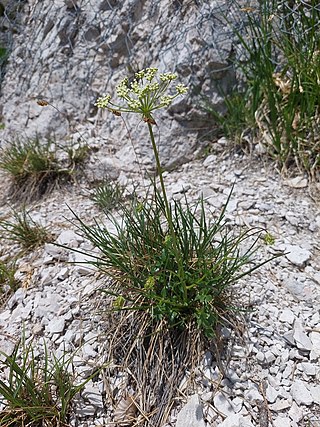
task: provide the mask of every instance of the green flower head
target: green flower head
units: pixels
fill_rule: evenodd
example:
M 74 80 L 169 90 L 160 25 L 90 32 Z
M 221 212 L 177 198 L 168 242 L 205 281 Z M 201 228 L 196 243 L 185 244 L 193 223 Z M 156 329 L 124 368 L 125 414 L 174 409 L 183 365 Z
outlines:
M 104 95 L 98 99 L 95 105 L 100 108 L 108 110 L 117 115 L 121 115 L 122 112 L 131 112 L 141 114 L 144 120 L 152 124 L 155 123 L 152 115 L 154 110 L 169 106 L 175 98 L 186 93 L 188 89 L 185 85 L 181 84 L 176 85 L 174 93 L 168 94 L 169 88 L 173 80 L 177 79 L 177 75 L 172 73 L 160 73 L 157 79 L 158 68 L 147 68 L 135 73 L 135 79 L 130 83 L 128 78 L 122 79 L 116 89 L 117 95 L 121 102 L 119 105 L 112 101 L 110 95 Z
M 144 285 L 144 289 L 149 290 L 153 290 L 155 286 L 155 278 L 153 276 L 149 276 Z

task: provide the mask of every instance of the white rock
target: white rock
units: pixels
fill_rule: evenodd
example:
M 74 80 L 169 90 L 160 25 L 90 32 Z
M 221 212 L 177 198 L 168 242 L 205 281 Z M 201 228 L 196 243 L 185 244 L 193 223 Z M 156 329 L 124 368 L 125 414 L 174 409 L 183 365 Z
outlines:
M 265 361 L 269 364 L 273 363 L 276 359 L 275 355 L 270 351 L 268 350 L 265 354 Z
M 190 397 L 186 405 L 182 408 L 177 417 L 176 427 L 206 427 L 206 424 L 203 418 L 203 411 L 202 407 L 199 402 L 199 396 L 196 394 Z
M 1 313 L 0 314 L 0 320 L 1 324 L 2 322 L 7 324 L 7 321 L 10 319 L 11 315 L 11 310 L 6 310 Z
M 281 362 L 284 363 L 288 362 L 289 358 L 289 349 L 285 348 L 286 349 L 283 349 L 281 356 Z
M 243 406 L 243 399 L 239 397 L 237 397 L 232 400 L 232 405 L 235 413 L 236 413 L 240 412 Z
M 310 355 L 310 360 L 318 360 L 316 359 L 320 358 L 320 333 L 318 332 L 311 332 L 309 336 L 310 339 L 312 344 L 312 347 Z
M 52 244 L 48 243 L 44 245 L 44 248 L 45 252 L 53 258 L 59 261 L 65 261 L 68 259 L 68 255 L 64 249 Z
M 241 415 L 235 414 L 226 418 L 223 422 L 219 424 L 219 427 L 241 427 L 241 423 L 243 419 L 243 416 Z
M 92 274 L 96 271 L 96 267 L 89 263 L 95 260 L 96 259 L 88 254 L 76 252 L 72 254 L 75 265 L 75 271 L 80 275 L 87 275 Z
M 290 417 L 294 422 L 299 423 L 303 417 L 303 415 L 304 415 L 302 410 L 293 400 L 291 408 L 289 409 L 288 413 Z
M 277 390 L 270 385 L 268 384 L 267 388 L 266 389 L 266 397 L 269 403 L 274 403 L 276 400 L 278 396 L 278 394 Z
M 209 402 L 209 401 L 211 402 L 213 398 L 214 394 L 214 393 L 210 391 L 211 392 L 208 392 L 201 394 L 201 400 L 205 402 Z
M 283 310 L 279 318 L 280 321 L 283 322 L 289 323 L 290 325 L 294 323 L 295 317 L 294 313 L 289 309 L 287 308 Z
M 20 288 L 8 299 L 7 304 L 8 308 L 12 309 L 16 304 L 19 304 L 23 302 L 26 296 L 26 289 Z
M 223 393 L 219 392 L 214 396 L 213 403 L 215 408 L 221 413 L 226 416 L 229 416 L 235 413 L 234 409 L 230 401 Z
M 296 188 L 304 188 L 308 186 L 308 179 L 303 176 L 296 176 L 296 177 L 289 179 L 288 178 L 285 182 L 289 187 Z
M 263 352 L 259 351 L 255 354 L 257 355 L 255 356 L 258 361 L 258 362 L 263 363 L 265 360 L 265 356 Z
M 243 346 L 235 345 L 234 345 L 232 349 L 232 355 L 235 357 L 241 358 L 245 358 L 247 356 L 246 351 L 246 350 Z
M 62 332 L 63 332 L 65 325 L 65 319 L 63 318 L 53 318 L 48 324 L 46 328 L 50 334 L 58 334 Z
M 273 422 L 274 427 L 291 427 L 291 423 L 289 418 L 285 417 L 278 416 Z
M 207 156 L 205 160 L 203 162 L 203 166 L 206 167 L 210 166 L 214 166 L 217 160 L 217 156 L 215 155 L 210 155 L 208 156 Z
M 291 407 L 291 403 L 289 400 L 283 399 L 279 399 L 274 403 L 269 405 L 269 408 L 274 411 L 281 411 L 283 410 Z
M 294 338 L 298 348 L 301 349 L 310 351 L 311 349 L 312 351 L 312 343 L 310 339 L 304 331 L 304 329 L 301 323 L 302 322 L 300 322 L 296 320 L 294 326 L 294 331 L 293 338 Z
M 82 418 L 87 417 L 91 417 L 95 415 L 97 410 L 97 408 L 96 407 L 85 402 L 81 402 L 81 403 L 76 402 L 76 413 L 77 417 Z
M 310 387 L 310 392 L 313 399 L 316 404 L 320 405 L 320 385 L 318 385 Z
M 306 388 L 306 383 L 300 380 L 295 380 L 292 385 L 290 391 L 293 398 L 298 405 L 304 404 L 305 405 L 310 405 L 313 403 L 313 399 L 311 394 L 307 387 Z
M 239 414 L 233 414 L 235 415 L 231 415 L 225 419 L 222 423 L 219 424 L 219 427 L 254 427 L 252 423 L 251 422 L 251 418 L 249 417 L 245 417 Z
M 206 386 L 208 386 L 213 383 L 211 382 L 218 380 L 220 377 L 219 369 L 211 367 L 205 367 L 207 368 L 203 369 L 203 376 L 202 383 Z
M 65 280 L 69 275 L 69 268 L 67 267 L 65 267 L 61 269 L 57 275 L 57 278 L 60 280 Z
M 88 282 L 84 282 L 84 288 L 82 290 L 82 295 L 85 296 L 89 296 L 95 292 L 97 288 L 96 282 L 94 281 L 90 281 Z
M 206 351 L 204 355 L 202 363 L 204 368 L 209 367 L 211 367 L 212 363 L 213 357 L 212 353 L 210 351 Z
M 82 348 L 82 352 L 84 357 L 88 358 L 90 357 L 95 358 L 97 356 L 97 352 L 96 352 L 91 344 L 84 344 Z
M 190 184 L 187 183 L 182 181 L 179 181 L 172 185 L 170 189 L 172 194 L 185 193 L 190 189 Z
M 243 427 L 254 427 L 254 425 L 251 421 L 251 416 L 249 415 L 246 416 L 245 415 L 241 421 L 241 422 L 240 426 Z
M 263 400 L 263 398 L 259 392 L 256 388 L 252 388 L 248 390 L 244 393 L 245 398 L 250 402 L 260 401 L 261 403 Z
M 70 230 L 65 230 L 63 231 L 62 231 L 57 239 L 57 243 L 61 244 L 59 245 L 64 245 L 68 246 L 77 247 L 79 246 L 79 243 L 81 243 L 84 241 L 82 237 L 75 233 L 74 231 Z
M 15 348 L 15 344 L 13 341 L 6 339 L 7 340 L 1 339 L 0 342 L 0 361 L 4 361 L 6 358 L 6 356 L 11 356 Z M 2 354 L 3 353 L 5 354 Z
M 98 387 L 94 385 L 93 385 L 92 381 L 87 384 L 86 385 L 84 391 L 81 393 L 84 399 L 89 401 L 90 404 L 94 406 L 99 408 L 103 408 L 104 406 L 101 393 L 100 392 Z
M 292 264 L 299 266 L 297 267 L 303 267 L 308 260 L 309 260 L 311 256 L 311 252 L 308 250 L 296 245 L 286 245 L 285 251 L 288 252 L 285 256 Z
M 313 376 L 316 375 L 317 370 L 315 365 L 311 363 L 306 362 L 302 362 L 297 365 L 297 368 L 302 371 L 307 375 Z

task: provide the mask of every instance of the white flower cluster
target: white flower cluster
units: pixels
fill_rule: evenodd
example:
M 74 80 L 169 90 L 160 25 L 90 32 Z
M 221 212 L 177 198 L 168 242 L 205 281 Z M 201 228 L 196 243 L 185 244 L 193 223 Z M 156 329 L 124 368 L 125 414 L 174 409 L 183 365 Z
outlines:
M 179 84 L 176 86 L 176 90 L 179 95 L 181 95 L 187 93 L 188 89 L 188 87 L 186 87 L 186 86 L 182 84 Z
M 161 81 L 166 83 L 169 82 L 170 82 L 176 79 L 177 77 L 177 75 L 172 73 L 162 73 L 161 75 L 160 73 L 160 77 L 159 75 Z
M 141 79 L 145 79 L 150 82 L 151 82 L 155 76 L 157 74 L 158 70 L 157 68 L 147 68 L 145 69 L 140 71 L 136 73 L 135 74 L 136 79 L 141 80 Z
M 161 96 L 160 99 L 161 104 L 166 107 L 170 105 L 171 104 L 174 97 L 175 96 L 163 95 L 165 96 Z
M 99 107 L 100 108 L 107 108 L 109 103 L 111 99 L 111 97 L 112 96 L 104 94 L 106 95 L 102 95 L 104 96 L 98 98 L 95 104 L 95 106 Z
M 152 113 L 154 110 L 169 106 L 175 98 L 186 93 L 188 88 L 182 84 L 175 85 L 176 93 L 172 95 L 166 93 L 172 81 L 176 79 L 177 75 L 173 73 L 160 73 L 158 81 L 154 80 L 158 72 L 158 68 L 147 68 L 135 73 L 135 78 L 130 84 L 128 78 L 122 79 L 116 89 L 118 97 L 124 101 L 124 105 L 119 105 L 112 103 L 110 95 L 105 95 L 99 98 L 95 105 L 101 108 L 106 108 L 117 115 L 121 115 L 121 112 L 133 112 L 141 114 L 143 118 L 147 118 L 152 124 Z

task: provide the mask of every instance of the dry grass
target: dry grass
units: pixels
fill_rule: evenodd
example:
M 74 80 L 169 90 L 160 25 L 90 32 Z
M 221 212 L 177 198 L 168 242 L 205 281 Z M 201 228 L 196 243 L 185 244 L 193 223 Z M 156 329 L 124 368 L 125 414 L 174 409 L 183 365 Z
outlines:
M 195 374 L 196 368 L 200 366 L 204 352 L 210 348 L 214 354 L 216 362 L 222 372 L 225 370 L 228 360 L 226 342 L 222 339 L 218 330 L 216 338 L 209 341 L 192 323 L 183 331 L 166 327 L 165 321 L 152 323 L 149 314 L 135 311 L 129 312 L 110 312 L 107 334 L 109 353 L 107 357 L 112 363 L 104 372 L 104 378 L 106 393 L 106 407 L 113 407 L 112 421 L 122 426 L 127 425 L 139 427 L 158 427 L 164 425 L 173 409 L 178 403 L 186 397 L 184 393 L 195 390 L 198 379 Z M 186 388 L 180 389 L 182 381 L 187 381 Z

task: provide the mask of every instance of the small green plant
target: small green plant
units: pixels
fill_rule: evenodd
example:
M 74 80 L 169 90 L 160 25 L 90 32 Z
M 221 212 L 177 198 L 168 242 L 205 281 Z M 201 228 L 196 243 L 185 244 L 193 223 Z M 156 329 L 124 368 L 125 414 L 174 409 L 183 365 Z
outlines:
M 168 106 L 178 96 L 187 92 L 185 85 L 177 84 L 173 95 L 166 95 L 170 85 L 176 78 L 175 74 L 165 73 L 156 78 L 157 69 L 151 68 L 136 73 L 134 82 L 130 83 L 128 79 L 123 79 L 117 88 L 118 97 L 122 99 L 123 105 L 112 102 L 109 94 L 98 99 L 96 106 L 107 109 L 117 116 L 125 112 L 132 112 L 141 115 L 148 128 L 155 159 L 159 182 L 153 181 L 151 194 L 141 201 L 135 200 L 132 207 L 121 206 L 121 222 L 106 211 L 107 218 L 112 221 L 115 231 L 110 231 L 97 222 L 93 227 L 85 224 L 74 211 L 78 226 L 82 232 L 101 252 L 101 257 L 94 256 L 92 263 L 114 279 L 112 288 L 105 291 L 115 296 L 114 310 L 134 310 L 146 312 L 153 321 L 165 322 L 168 327 L 181 329 L 193 323 L 206 337 L 212 337 L 215 333 L 217 325 L 224 322 L 234 312 L 230 296 L 230 286 L 239 279 L 255 270 L 260 265 L 251 265 L 251 258 L 259 232 L 255 230 L 246 231 L 237 235 L 230 234 L 224 221 L 225 208 L 217 219 L 211 222 L 207 218 L 203 199 L 193 206 L 186 201 L 169 201 L 167 194 L 158 151 L 155 141 L 152 127 L 156 124 L 153 113 L 157 109 Z M 247 249 L 240 253 L 240 248 L 245 240 L 249 243 Z
M 95 188 L 91 194 L 91 199 L 98 205 L 100 209 L 105 210 L 110 210 L 112 209 L 124 200 L 124 187 L 119 184 L 120 183 L 109 181 L 111 180 L 106 180 L 100 184 Z
M 69 161 L 69 165 L 68 167 L 72 170 L 74 170 L 77 166 L 81 166 L 84 163 L 88 156 L 90 152 L 90 147 L 85 143 L 79 143 L 75 145 L 70 145 L 63 149 L 66 151 Z
M 210 114 L 214 119 L 218 126 L 220 132 L 225 136 L 237 144 L 242 144 L 244 139 L 244 135 L 252 131 L 255 125 L 255 119 L 252 113 L 247 97 L 242 93 L 238 92 L 234 92 L 230 95 L 224 95 L 224 102 L 226 110 L 224 113 L 220 113 L 213 108 L 208 101 L 204 99 L 202 102 L 201 108 Z
M 121 211 L 122 223 L 118 221 L 114 216 L 108 215 L 116 231 L 112 232 L 97 223 L 92 227 L 88 226 L 74 213 L 78 221 L 80 230 L 101 251 L 102 256 L 92 261 L 94 265 L 114 279 L 112 288 L 106 291 L 115 296 L 114 309 L 147 311 L 154 320 L 165 320 L 169 326 L 181 328 L 193 323 L 209 337 L 213 335 L 218 324 L 235 312 L 229 287 L 242 277 L 254 271 L 259 266 L 251 264 L 255 244 L 260 234 L 259 230 L 248 230 L 238 235 L 231 234 L 224 221 L 224 210 L 216 220 L 209 224 L 202 199 L 192 207 L 185 200 L 185 206 L 179 201 L 173 201 L 170 208 L 171 219 L 179 255 L 179 260 L 172 244 L 172 239 L 165 216 L 166 206 L 161 193 L 155 189 L 152 199 L 136 202 L 133 207 L 122 207 Z M 253 239 L 251 243 L 247 245 L 247 249 L 240 254 L 240 248 L 244 242 Z M 179 270 L 179 262 L 183 267 L 183 271 Z
M 13 221 L 4 220 L 0 220 L 0 228 L 3 232 L 3 237 L 16 243 L 22 246 L 23 250 L 31 250 L 53 239 L 47 229 L 38 224 L 32 219 L 24 207 L 21 212 L 13 211 Z
M 77 147 L 71 146 L 62 147 L 50 141 L 46 142 L 42 142 L 38 139 L 33 139 L 24 141 L 13 141 L 1 150 L 0 164 L 0 168 L 7 172 L 13 180 L 12 194 L 18 199 L 25 202 L 38 198 L 52 189 L 58 182 L 70 180 L 75 170 L 85 159 L 89 152 L 89 148 L 86 144 L 81 144 Z M 65 164 L 60 164 L 57 154 L 59 150 L 66 155 L 67 159 Z
M 314 173 L 319 170 L 320 160 L 320 35 L 319 27 L 320 17 L 319 2 L 314 0 L 302 5 L 295 7 L 288 1 L 264 0 L 255 8 L 238 8 L 242 12 L 245 31 L 234 30 L 241 49 L 241 60 L 236 61 L 235 66 L 242 71 L 247 86 L 242 97 L 248 101 L 244 107 L 249 113 L 249 120 L 254 119 L 259 138 L 264 142 L 269 152 L 282 166 L 288 167 L 295 163 L 300 169 Z M 240 120 L 238 129 L 248 126 Z M 235 113 L 234 109 L 228 109 L 231 116 Z M 225 123 L 232 121 L 229 117 Z
M 267 245 L 272 245 L 274 244 L 276 239 L 275 238 L 271 233 L 267 232 L 266 232 L 263 237 L 264 243 Z
M 18 285 L 18 283 L 16 279 L 15 278 L 16 266 L 14 262 L 8 262 L 0 261 L 0 294 L 7 294 L 9 290 L 9 292 L 13 292 L 17 289 Z
M 54 154 L 50 149 L 50 143 L 45 144 L 41 144 L 39 140 L 35 139 L 36 140 L 29 140 L 25 142 L 17 141 L 10 143 L 7 147 L 2 150 L 0 163 L 0 167 L 15 177 L 18 181 L 27 179 L 30 174 L 37 174 L 48 173 L 57 169 L 57 162 Z
M 50 356 L 47 348 L 44 344 L 44 356 L 39 359 L 35 356 L 32 342 L 27 345 L 23 341 L 15 349 L 11 356 L 1 353 L 5 358 L 3 364 L 6 369 L 6 380 L 0 378 L 0 400 L 4 407 L 0 414 L 0 425 L 5 427 L 24 426 L 36 427 L 41 426 L 60 427 L 67 426 L 73 398 L 83 389 L 85 385 L 93 376 L 76 385 L 75 376 L 71 374 L 73 357 L 63 354 L 59 359 L 55 355 Z

